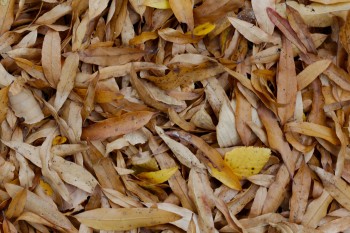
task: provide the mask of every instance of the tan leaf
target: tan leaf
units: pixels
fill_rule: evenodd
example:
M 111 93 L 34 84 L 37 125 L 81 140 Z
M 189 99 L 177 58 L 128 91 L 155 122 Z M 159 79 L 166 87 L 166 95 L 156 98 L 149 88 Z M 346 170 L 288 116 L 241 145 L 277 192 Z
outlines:
M 25 210 L 32 212 L 36 214 L 50 222 L 64 229 L 68 232 L 72 233 L 76 233 L 78 232 L 67 218 L 63 214 L 58 211 L 58 209 L 45 199 L 30 191 L 27 191 L 27 199 L 25 205 Z M 13 197 L 17 194 L 23 190 L 23 188 L 19 186 L 12 184 L 5 184 L 5 188 L 11 197 Z
M 273 37 L 258 27 L 250 23 L 243 20 L 237 19 L 239 18 L 228 17 L 228 19 L 234 27 L 235 28 L 248 40 L 254 43 L 255 44 L 259 44 L 265 42 L 265 43 L 270 42 L 272 42 L 273 38 Z
M 109 2 L 109 0 L 102 0 L 104 1 L 97 0 L 99 1 L 93 0 L 89 0 L 89 18 L 92 19 L 96 17 L 102 13 L 106 8 Z
M 310 190 L 311 184 L 311 174 L 307 165 L 308 164 L 302 163 L 301 167 L 298 171 L 294 178 L 292 196 L 290 206 L 290 214 L 289 218 L 291 222 L 297 223 L 299 224 L 302 222 L 308 201 L 308 195 Z
M 145 227 L 168 223 L 180 219 L 179 215 L 166 211 L 154 208 L 125 208 L 111 209 L 101 208 L 83 212 L 74 216 L 79 222 L 95 229 L 105 230 L 109 230 L 124 231 L 129 230 L 140 227 Z
M 0 124 L 5 120 L 8 108 L 8 101 L 9 103 L 8 94 L 10 86 L 8 86 L 6 87 L 1 89 L 0 92 Z
M 9 218 L 13 218 L 17 217 L 21 215 L 25 207 L 26 202 L 27 198 L 27 191 L 28 190 L 24 189 L 19 192 L 13 197 L 11 202 L 6 212 L 6 217 Z
M 64 64 L 62 68 L 62 73 L 61 73 L 57 87 L 56 97 L 54 103 L 54 108 L 55 108 L 57 112 L 62 106 L 63 105 L 74 86 L 74 83 L 76 75 L 78 70 L 79 62 L 79 56 L 75 53 L 71 53 L 66 59 Z
M 61 71 L 61 39 L 59 33 L 52 30 L 49 30 L 45 35 L 43 44 L 42 53 L 42 63 L 43 69 L 46 79 L 51 86 L 52 87 L 56 87 L 60 79 Z
M 100 47 L 96 48 L 92 48 L 84 50 L 80 52 L 79 53 L 79 57 L 82 62 L 104 66 L 120 65 L 128 63 L 128 62 L 136 60 L 144 56 L 145 52 L 141 50 L 134 48 L 122 48 L 112 47 L 114 48 L 106 47 Z
M 266 8 L 269 7 L 273 9 L 275 8 L 275 1 L 273 0 L 264 1 L 256 0 L 252 0 L 252 7 L 254 11 L 255 16 L 259 25 L 261 29 L 265 31 L 267 34 L 272 35 L 272 34 L 274 30 L 274 25 L 269 18 L 267 12 L 266 13 Z
M 193 1 L 191 0 L 169 0 L 169 3 L 171 8 L 174 13 L 175 16 L 179 22 L 186 23 L 191 31 L 194 27 L 193 8 Z
M 294 172 L 296 159 L 293 155 L 291 150 L 290 149 L 289 145 L 284 138 L 282 130 L 280 129 L 276 118 L 271 111 L 270 111 L 264 107 L 259 107 L 258 109 L 258 113 L 261 120 L 266 130 L 269 143 L 270 147 L 275 150 L 276 150 L 280 153 L 285 164 L 291 176 Z
M 70 162 L 60 157 L 56 156 L 54 156 L 52 160 L 52 169 L 56 171 L 62 179 L 63 180 L 67 183 L 77 187 L 85 191 L 85 192 L 92 193 L 94 190 L 98 182 L 97 181 L 94 177 L 94 176 L 81 166 L 80 166 L 75 163 Z
M 314 170 L 321 179 L 325 189 L 335 200 L 345 208 L 349 210 L 350 210 L 350 186 L 343 180 L 339 177 L 337 177 L 334 175 L 318 167 L 312 166 L 309 167 L 313 170 Z
M 313 63 L 308 66 L 301 72 L 296 77 L 298 85 L 298 90 L 301 90 L 308 86 L 315 79 L 326 70 L 331 63 L 331 61 L 329 60 L 321 60 Z
M 184 165 L 190 168 L 196 168 L 194 167 L 201 168 L 205 168 L 204 166 L 198 159 L 187 147 L 180 143 L 174 140 L 167 136 L 161 128 L 156 126 L 155 128 L 158 134 L 163 140 L 171 150 L 179 161 Z
M 48 25 L 52 24 L 58 20 L 60 18 L 70 13 L 72 9 L 70 4 L 66 2 L 58 5 L 57 5 L 49 11 L 45 13 L 36 20 L 35 23 L 42 25 Z
M 283 126 L 294 114 L 296 98 L 297 90 L 297 82 L 292 47 L 290 42 L 284 37 L 282 37 L 282 48 L 279 61 L 278 68 L 278 72 L 276 80 L 277 86 L 277 103 L 286 105 L 282 107 L 278 107 L 277 112 Z
M 154 116 L 154 112 L 141 111 L 137 112 L 132 112 L 124 114 L 120 117 L 116 117 L 107 119 L 94 124 L 87 127 L 83 129 L 82 135 L 82 139 L 97 140 L 105 139 L 109 137 L 118 136 L 131 132 L 140 128 L 147 124 L 150 119 Z
M 200 36 L 197 36 L 189 34 L 185 34 L 177 30 L 170 28 L 165 28 L 158 31 L 158 35 L 163 39 L 167 41 L 179 44 L 198 43 L 204 37 Z
M 155 83 L 159 87 L 166 90 L 172 89 L 177 87 L 181 85 L 185 85 L 191 83 L 189 82 L 194 82 L 204 80 L 217 75 L 225 71 L 215 63 L 207 62 L 197 66 L 185 67 L 187 66 L 182 67 L 180 66 L 171 71 L 166 75 L 162 77 L 149 76 L 145 78 Z
M 2 0 L 0 6 L 0 35 L 2 35 L 10 29 L 12 24 L 14 20 L 14 12 L 15 0 Z

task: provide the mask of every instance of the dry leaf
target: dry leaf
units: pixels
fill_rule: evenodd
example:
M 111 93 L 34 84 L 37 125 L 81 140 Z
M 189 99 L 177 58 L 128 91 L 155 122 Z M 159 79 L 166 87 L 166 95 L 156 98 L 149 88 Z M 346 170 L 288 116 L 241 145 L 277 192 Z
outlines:
M 151 184 L 159 184 L 163 183 L 169 179 L 177 170 L 178 172 L 178 167 L 172 167 L 174 168 L 163 169 L 158 171 L 152 172 L 143 172 L 137 175 L 138 178 Z
M 52 30 L 49 30 L 46 34 L 44 38 L 43 46 L 42 51 L 42 63 L 43 69 L 46 79 L 50 85 L 52 87 L 56 87 L 59 82 L 61 74 L 61 39 L 59 33 Z
M 2 35 L 10 29 L 12 24 L 14 20 L 14 12 L 15 0 L 3 0 L 0 5 L 0 35 Z
M 141 227 L 145 227 L 154 226 L 160 224 L 168 223 L 180 219 L 179 215 L 162 210 L 154 208 L 125 208 L 111 209 L 101 208 L 83 212 L 74 216 L 78 221 L 86 225 L 95 229 L 106 230 L 111 230 L 122 231 L 131 230 L 135 228 Z
M 83 129 L 82 134 L 82 138 L 92 140 L 104 139 L 109 137 L 118 136 L 131 132 L 140 128 L 147 124 L 149 120 L 153 117 L 154 113 L 145 111 L 140 111 L 138 112 L 132 112 L 124 114 L 121 116 L 107 119 L 94 124 L 88 127 Z
M 246 178 L 250 176 L 258 174 L 265 165 L 269 158 L 271 153 L 270 149 L 266 148 L 250 147 L 237 147 L 230 151 L 225 154 L 225 161 L 231 168 L 236 175 L 241 178 L 245 177 Z
M 10 86 L 8 86 L 6 87 L 1 89 L 0 92 L 0 123 L 1 123 L 5 120 L 8 109 L 8 103 L 9 101 L 8 94 Z
M 193 8 L 193 4 L 192 0 L 169 0 L 169 3 L 171 8 L 174 13 L 175 16 L 179 22 L 186 23 L 191 31 L 194 27 Z

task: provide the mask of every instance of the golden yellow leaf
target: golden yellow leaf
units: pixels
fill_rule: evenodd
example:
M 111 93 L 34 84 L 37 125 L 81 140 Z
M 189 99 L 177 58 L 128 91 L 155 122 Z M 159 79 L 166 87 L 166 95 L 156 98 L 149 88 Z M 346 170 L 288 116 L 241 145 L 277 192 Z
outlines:
M 154 208 L 111 208 L 109 209 L 103 208 L 82 212 L 81 214 L 75 215 L 75 217 L 79 222 L 95 229 L 106 230 L 124 231 L 134 229 L 140 227 L 145 227 L 158 225 L 175 221 L 181 218 L 179 215 L 166 211 Z
M 161 9 L 169 9 L 170 7 L 169 0 L 144 0 L 143 3 L 143 5 L 154 8 Z
M 178 167 L 172 167 L 174 168 L 163 169 L 158 171 L 152 172 L 143 172 L 137 175 L 137 177 L 144 181 L 146 181 L 152 184 L 160 184 L 168 180 L 171 176 L 175 174 L 175 173 L 178 169 Z
M 269 148 L 265 148 L 255 147 L 250 146 L 248 147 L 238 147 L 225 154 L 225 161 L 237 176 L 241 177 L 240 178 L 258 174 L 267 162 L 271 154 L 271 150 Z
M 207 23 L 203 23 L 203 24 L 197 26 L 197 28 L 196 26 L 192 32 L 188 32 L 185 34 L 189 34 L 193 33 L 193 35 L 198 36 L 204 36 L 208 34 L 215 29 L 216 25 L 208 22 Z
M 136 36 L 129 41 L 129 42 L 130 45 L 134 45 L 141 44 L 149 40 L 152 40 L 158 38 L 158 34 L 155 32 L 142 32 L 140 35 Z
M 40 178 L 39 185 L 45 193 L 47 195 L 51 197 L 52 197 L 54 193 L 52 188 L 51 187 L 48 183 L 41 179 Z
M 56 136 L 52 142 L 52 146 L 63 144 L 67 141 L 67 138 L 63 136 Z
M 9 218 L 18 217 L 23 211 L 26 203 L 27 195 L 27 190 L 25 189 L 23 189 L 14 196 L 6 212 L 6 217 Z

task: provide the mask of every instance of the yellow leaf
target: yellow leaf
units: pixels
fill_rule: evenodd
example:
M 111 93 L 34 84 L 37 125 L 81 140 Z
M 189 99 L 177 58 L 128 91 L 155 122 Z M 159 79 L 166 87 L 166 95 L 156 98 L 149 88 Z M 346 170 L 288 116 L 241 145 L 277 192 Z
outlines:
M 189 34 L 193 33 L 193 35 L 198 36 L 204 36 L 208 34 L 213 30 L 214 30 L 215 26 L 216 25 L 208 22 L 203 24 L 197 26 L 197 27 L 194 28 L 193 32 L 188 32 L 185 34 Z
M 52 142 L 52 146 L 64 144 L 67 140 L 67 138 L 63 136 L 59 136 L 59 135 L 55 137 Z
M 248 177 L 252 175 L 258 174 L 267 162 L 271 154 L 271 150 L 267 148 L 251 147 L 238 147 L 225 154 L 225 160 L 227 164 L 231 167 L 235 174 L 241 178 L 244 177 Z
M 170 9 L 170 7 L 169 0 L 144 0 L 143 3 L 143 5 L 154 8 L 161 9 Z
M 51 197 L 52 197 L 54 192 L 53 191 L 53 190 L 49 184 L 44 181 L 45 180 L 40 179 L 40 183 L 39 184 L 42 189 L 45 193 L 47 195 Z
M 172 222 L 180 219 L 181 217 L 177 214 L 166 211 L 160 209 L 152 208 L 108 208 L 102 208 L 86 211 L 75 216 L 79 222 L 95 229 L 106 230 L 124 231 L 134 229 L 140 227 L 144 227 L 153 226 L 166 223 Z
M 152 172 L 144 172 L 139 174 L 138 177 L 139 178 L 152 184 L 159 184 L 164 182 L 168 180 L 171 176 L 175 174 L 175 173 L 178 169 L 178 167 L 172 167 L 174 168 L 163 169 L 158 171 Z

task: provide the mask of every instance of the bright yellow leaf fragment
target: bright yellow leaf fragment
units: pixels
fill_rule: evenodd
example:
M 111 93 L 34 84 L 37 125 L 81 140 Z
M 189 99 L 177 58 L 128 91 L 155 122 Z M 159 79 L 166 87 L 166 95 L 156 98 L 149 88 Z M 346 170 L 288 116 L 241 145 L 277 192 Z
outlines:
M 143 3 L 143 5 L 154 8 L 161 9 L 170 9 L 170 5 L 168 0 L 144 0 Z
M 258 174 L 268 161 L 271 154 L 271 150 L 267 148 L 251 147 L 238 147 L 225 154 L 225 161 L 235 174 L 241 178 L 248 177 L 253 175 Z
M 193 29 L 193 32 L 187 32 L 187 34 L 189 34 L 193 33 L 193 35 L 198 36 L 204 36 L 211 32 L 211 31 L 215 29 L 215 24 L 212 24 L 208 22 L 200 25 L 199 25 Z
M 178 169 L 178 167 L 173 167 L 173 168 L 158 170 L 160 171 L 150 172 L 144 172 L 137 175 L 137 177 L 143 180 L 152 184 L 160 184 L 168 180 Z
M 57 136 L 53 139 L 52 144 L 53 146 L 58 145 L 64 144 L 67 140 L 67 138 L 63 136 Z

